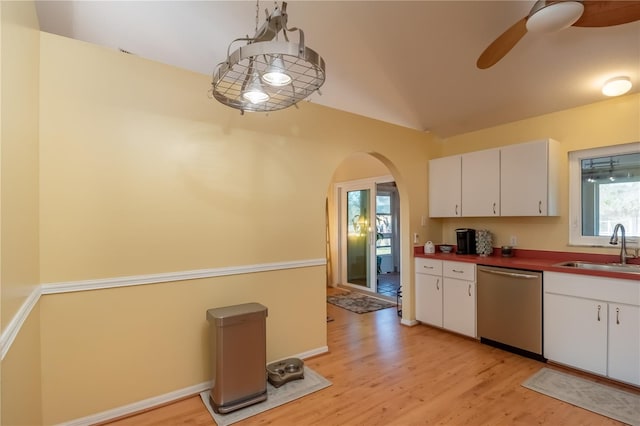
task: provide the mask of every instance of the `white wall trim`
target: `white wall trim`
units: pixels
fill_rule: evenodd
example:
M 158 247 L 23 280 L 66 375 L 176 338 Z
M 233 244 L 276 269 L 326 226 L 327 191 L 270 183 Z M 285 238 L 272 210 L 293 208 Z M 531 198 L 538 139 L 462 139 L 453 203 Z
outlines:
M 326 265 L 326 258 L 315 259 L 226 267 L 165 273 L 76 281 L 52 283 L 46 283 L 36 286 L 4 330 L 0 336 L 0 360 L 4 359 L 22 326 L 37 303 L 41 295 L 114 288 L 150 284 L 234 275 L 282 270 Z
M 128 416 L 163 405 L 171 403 L 183 398 L 198 394 L 211 388 L 213 383 L 208 381 L 199 384 L 178 390 L 113 409 L 105 411 L 92 415 L 60 424 L 57 426 L 85 426 L 115 420 L 115 419 Z M 292 356 L 303 359 L 328 352 L 328 346 L 324 346 Z
M 70 292 L 104 289 L 178 281 L 244 274 L 262 272 L 326 265 L 326 258 L 306 260 L 248 265 L 185 271 L 111 278 L 42 284 L 42 294 L 54 294 Z
M 419 321 L 415 320 L 409 320 L 401 319 L 401 324 L 407 326 L 414 326 L 419 324 Z
M 171 392 L 123 406 L 74 420 L 58 424 L 66 426 L 82 426 L 95 424 L 112 420 L 146 410 L 178 400 L 187 397 L 198 394 L 211 388 L 211 382 L 207 381 L 202 383 Z
M 18 310 L 14 317 L 11 320 L 0 336 L 0 360 L 4 360 L 5 357 L 24 323 L 37 303 L 41 294 L 41 286 L 37 285 L 33 290 Z

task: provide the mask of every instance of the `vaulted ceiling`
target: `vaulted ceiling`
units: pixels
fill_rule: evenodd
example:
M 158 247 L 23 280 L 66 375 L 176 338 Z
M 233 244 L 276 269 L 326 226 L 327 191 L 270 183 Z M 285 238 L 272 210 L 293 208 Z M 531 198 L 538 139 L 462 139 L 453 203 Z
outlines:
M 323 105 L 446 137 L 606 99 L 600 92 L 601 84 L 610 77 L 623 74 L 631 78 L 636 93 L 640 87 L 640 22 L 602 28 L 571 27 L 555 33 L 526 35 L 505 58 L 489 69 L 481 70 L 476 67 L 477 56 L 501 33 L 529 12 L 534 1 L 292 1 L 288 2 L 289 26 L 303 28 L 306 44 L 326 59 L 327 79 L 319 94 L 312 95 L 310 101 Z M 233 39 L 254 34 L 256 25 L 256 1 L 188 1 L 36 1 L 41 30 L 116 49 L 122 49 L 144 58 L 205 74 L 211 74 L 215 66 L 225 59 L 228 45 Z M 260 25 L 264 21 L 266 9 L 273 10 L 274 2 L 260 1 L 258 5 Z

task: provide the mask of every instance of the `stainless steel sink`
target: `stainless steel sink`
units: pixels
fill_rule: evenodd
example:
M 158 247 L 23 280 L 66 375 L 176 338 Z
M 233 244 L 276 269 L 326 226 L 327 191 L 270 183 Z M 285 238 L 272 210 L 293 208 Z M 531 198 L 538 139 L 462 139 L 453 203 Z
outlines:
M 554 266 L 570 267 L 573 268 L 595 270 L 613 272 L 619 272 L 635 274 L 640 274 L 640 265 L 631 264 L 611 263 L 601 263 L 582 261 L 568 261 L 555 264 Z

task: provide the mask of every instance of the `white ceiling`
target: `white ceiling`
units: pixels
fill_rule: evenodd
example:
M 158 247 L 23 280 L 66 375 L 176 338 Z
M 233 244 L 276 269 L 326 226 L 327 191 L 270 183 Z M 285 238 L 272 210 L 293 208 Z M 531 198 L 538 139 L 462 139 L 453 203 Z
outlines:
M 475 63 L 480 53 L 503 31 L 528 13 L 534 1 L 288 1 L 289 26 L 303 28 L 306 44 L 326 59 L 327 79 L 320 94 L 311 95 L 310 100 L 319 104 L 412 128 L 431 131 L 441 138 L 603 100 L 599 86 L 609 78 L 620 74 L 630 76 L 636 93 L 640 87 L 640 22 L 605 28 L 571 28 L 552 34 L 528 34 L 501 62 L 486 70 L 477 69 Z M 210 75 L 216 64 L 226 59 L 227 46 L 232 40 L 255 33 L 256 1 L 36 1 L 41 30 L 117 49 L 123 49 L 141 57 Z M 274 2 L 260 1 L 260 26 L 264 21 L 265 9 L 273 10 Z

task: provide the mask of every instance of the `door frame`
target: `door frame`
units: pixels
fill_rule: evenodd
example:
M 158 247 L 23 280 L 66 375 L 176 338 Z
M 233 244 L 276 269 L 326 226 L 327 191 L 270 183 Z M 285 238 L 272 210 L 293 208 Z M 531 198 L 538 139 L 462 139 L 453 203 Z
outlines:
M 376 293 L 376 260 L 375 249 L 371 251 L 370 258 L 368 274 L 371 274 L 371 287 L 347 283 L 346 247 L 347 235 L 345 223 L 346 207 L 344 200 L 343 200 L 347 191 L 361 190 L 368 189 L 371 191 L 371 199 L 374 206 L 377 192 L 376 185 L 379 183 L 395 182 L 395 178 L 391 175 L 380 176 L 348 181 L 338 182 L 335 184 L 334 191 L 336 225 L 336 236 L 335 241 L 338 241 L 337 252 L 338 256 L 338 266 L 335 270 L 337 273 L 335 279 L 335 283 L 349 287 L 366 291 Z M 375 218 L 375 208 L 372 208 L 372 214 Z M 373 240 L 375 248 L 375 238 Z

